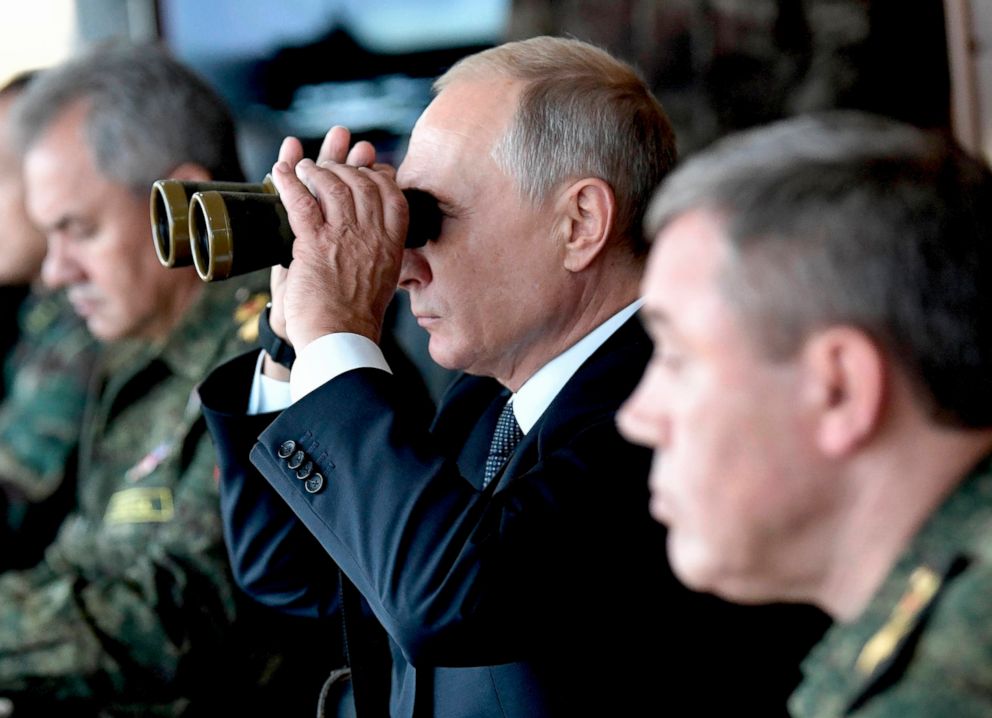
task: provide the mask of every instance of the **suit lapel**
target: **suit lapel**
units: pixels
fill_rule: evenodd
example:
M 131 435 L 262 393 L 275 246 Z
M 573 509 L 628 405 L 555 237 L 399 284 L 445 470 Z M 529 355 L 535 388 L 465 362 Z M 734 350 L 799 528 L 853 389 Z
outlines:
M 545 449 L 552 450 L 560 444 L 555 439 L 564 432 L 572 436 L 580 427 L 614 414 L 623 400 L 633 391 L 652 352 L 653 346 L 636 316 L 626 322 L 584 362 L 566 384 L 532 429 L 523 439 L 503 469 L 494 480 L 495 492 L 500 492 L 514 480 L 529 471 L 542 460 Z M 496 421 L 494 417 L 490 426 L 490 436 Z
M 570 434 L 577 430 L 577 424 L 586 424 L 614 413 L 636 385 L 652 351 L 652 345 L 636 317 L 632 317 L 581 365 L 532 429 L 523 439 L 510 459 L 488 488 L 496 493 L 541 461 L 545 446 L 554 447 L 558 436 L 564 432 Z M 485 464 L 498 416 L 510 394 L 494 379 L 464 375 L 455 381 L 442 400 L 432 430 L 441 445 L 461 447 L 456 459 L 463 476 L 481 491 Z M 472 415 L 480 418 L 474 422 L 465 420 Z
M 440 445 L 460 448 L 455 459 L 463 476 L 478 489 L 482 490 L 485 466 L 492 437 L 499 415 L 509 396 L 509 392 L 493 379 L 463 375 L 452 386 L 442 399 L 432 430 Z M 465 417 L 479 417 L 475 422 Z

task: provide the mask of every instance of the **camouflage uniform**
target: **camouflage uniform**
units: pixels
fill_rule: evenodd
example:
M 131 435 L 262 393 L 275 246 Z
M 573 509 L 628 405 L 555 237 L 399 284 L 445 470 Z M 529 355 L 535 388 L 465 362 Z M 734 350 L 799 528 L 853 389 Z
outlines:
M 73 453 L 77 447 L 89 380 L 98 352 L 98 345 L 61 295 L 32 293 L 22 300 L 17 314 L 19 339 L 4 363 L 4 400 L 0 407 L 0 540 L 5 548 L 0 553 L 0 570 L 29 566 L 37 563 L 60 523 L 74 503 L 75 481 Z
M 91 370 L 97 355 L 97 344 L 62 296 L 33 294 L 26 299 L 19 312 L 20 338 L 4 365 L 5 402 L 0 406 L 0 484 L 34 502 L 47 497 L 58 487 L 69 455 L 77 444 Z
M 228 282 L 209 286 L 165 344 L 121 342 L 108 351 L 97 370 L 80 445 L 78 506 L 62 525 L 44 560 L 32 569 L 0 574 L 0 694 L 13 698 L 18 713 L 38 700 L 83 702 L 112 714 L 172 715 L 223 689 L 225 667 L 237 665 L 238 648 L 227 633 L 235 613 L 235 597 L 223 546 L 213 448 L 201 417 L 194 388 L 213 365 L 248 348 L 232 316 L 236 304 L 250 296 L 244 283 Z
M 992 717 L 992 458 L 987 458 L 956 490 L 917 535 L 862 615 L 852 624 L 835 624 L 802 666 L 807 677 L 789 703 L 795 718 L 821 718 L 849 715 L 861 718 Z

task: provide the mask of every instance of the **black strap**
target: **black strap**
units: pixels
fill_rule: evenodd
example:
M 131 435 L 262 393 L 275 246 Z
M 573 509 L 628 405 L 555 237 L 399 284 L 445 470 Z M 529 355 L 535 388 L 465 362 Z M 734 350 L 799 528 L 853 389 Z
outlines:
M 261 346 L 273 360 L 290 370 L 295 362 L 296 355 L 292 345 L 278 336 L 273 330 L 269 322 L 270 302 L 259 316 L 258 329 L 259 342 Z
M 375 619 L 364 616 L 361 607 L 362 598 L 356 587 L 347 579 L 342 571 L 338 569 L 340 603 L 345 657 L 351 669 L 352 691 L 358 718 L 388 718 L 391 674 L 391 656 L 385 631 Z

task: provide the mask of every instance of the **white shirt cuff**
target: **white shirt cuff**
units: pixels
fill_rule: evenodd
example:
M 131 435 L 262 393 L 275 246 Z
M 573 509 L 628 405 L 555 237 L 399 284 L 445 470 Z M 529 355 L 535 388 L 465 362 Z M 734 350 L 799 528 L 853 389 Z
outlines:
M 351 333 L 332 333 L 320 337 L 308 344 L 297 356 L 290 377 L 290 394 L 292 403 L 299 400 L 328 381 L 350 370 L 362 368 L 373 368 L 392 373 L 378 345 L 366 337 Z
M 289 382 L 275 379 L 262 374 L 262 369 L 265 352 L 260 350 L 252 383 L 248 406 L 248 415 L 254 415 L 282 410 L 289 406 L 292 402 Z

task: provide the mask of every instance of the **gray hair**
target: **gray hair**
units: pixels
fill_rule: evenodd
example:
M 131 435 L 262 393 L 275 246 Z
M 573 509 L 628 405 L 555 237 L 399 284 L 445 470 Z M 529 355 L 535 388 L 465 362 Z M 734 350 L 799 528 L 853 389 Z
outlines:
M 27 152 L 62 113 L 78 103 L 87 103 L 86 133 L 98 167 L 105 176 L 133 189 L 138 194 L 147 193 L 155 180 L 166 176 L 185 161 L 200 164 L 216 178 L 238 181 L 244 178 L 236 148 L 233 120 L 222 100 L 205 82 L 157 46 L 117 45 L 101 49 L 46 71 L 29 84 L 12 113 L 12 130 L 21 153 Z
M 674 132 L 663 109 L 633 68 L 594 46 L 574 39 L 538 37 L 505 44 L 462 59 L 434 83 L 437 93 L 457 80 L 486 78 L 496 74 L 525 82 L 514 119 L 503 138 L 495 145 L 493 156 L 500 168 L 515 179 L 524 197 L 539 205 L 561 182 L 595 176 L 612 186 L 618 206 L 615 233 L 629 239 L 636 255 L 647 250 L 640 233 L 643 215 L 654 189 L 675 163 L 676 151 Z
M 733 257 L 722 278 L 724 294 L 736 305 L 752 333 L 772 358 L 791 357 L 813 331 L 832 325 L 856 326 L 870 336 L 914 384 L 918 397 L 936 420 L 949 425 L 992 426 L 992 281 L 992 175 L 984 164 L 966 155 L 947 138 L 883 118 L 852 112 L 840 112 L 792 119 L 730 137 L 689 160 L 666 180 L 649 210 L 647 224 L 653 237 L 677 216 L 696 209 L 708 212 L 719 220 Z

